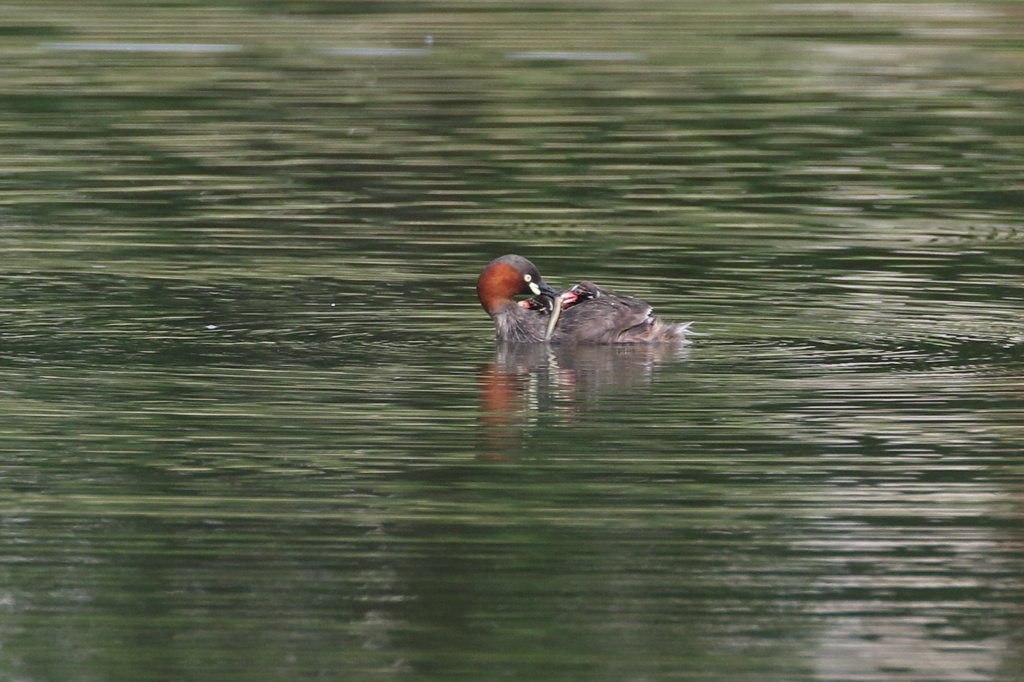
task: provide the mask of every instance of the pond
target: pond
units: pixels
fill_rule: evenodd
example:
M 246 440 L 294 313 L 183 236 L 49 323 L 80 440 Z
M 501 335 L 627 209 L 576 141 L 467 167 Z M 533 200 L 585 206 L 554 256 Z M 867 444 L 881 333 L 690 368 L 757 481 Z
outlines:
M 39 3 L 5 9 L 0 139 L 2 451 L 0 678 L 15 680 L 898 680 L 1016 680 L 1024 657 L 1024 419 L 1024 289 L 1021 281 L 1024 17 L 1015 2 L 604 2 L 182 2 L 148 3 Z M 473 289 L 481 268 L 505 252 L 528 256 L 556 288 L 587 280 L 649 301 L 660 316 L 698 331 L 687 348 L 500 346 Z

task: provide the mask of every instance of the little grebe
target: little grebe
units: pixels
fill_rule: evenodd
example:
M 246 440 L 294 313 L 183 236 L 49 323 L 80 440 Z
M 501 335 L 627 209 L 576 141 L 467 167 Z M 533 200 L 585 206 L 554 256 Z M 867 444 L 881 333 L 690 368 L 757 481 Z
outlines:
M 687 343 L 685 336 L 689 324 L 672 324 L 663 322 L 654 316 L 651 306 L 639 299 L 615 295 L 602 290 L 592 282 L 583 282 L 561 293 L 557 292 L 544 281 L 534 264 L 519 255 L 505 255 L 491 262 L 477 280 L 477 293 L 482 306 L 495 322 L 497 340 L 513 342 L 545 342 L 571 344 L 658 343 L 672 342 Z M 530 295 L 534 298 L 517 303 L 513 296 Z

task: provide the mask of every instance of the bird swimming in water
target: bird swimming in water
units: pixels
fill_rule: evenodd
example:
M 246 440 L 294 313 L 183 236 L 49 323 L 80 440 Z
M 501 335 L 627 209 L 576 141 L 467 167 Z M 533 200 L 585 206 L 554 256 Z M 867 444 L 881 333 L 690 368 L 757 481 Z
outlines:
M 651 306 L 636 298 L 615 295 L 590 282 L 582 282 L 559 294 L 544 281 L 535 265 L 522 256 L 510 254 L 496 259 L 485 268 L 478 279 L 477 292 L 481 305 L 494 321 L 498 340 L 510 342 L 573 344 L 660 343 L 688 343 L 685 335 L 690 324 L 665 323 L 654 316 Z M 514 297 L 523 295 L 533 297 L 517 303 Z

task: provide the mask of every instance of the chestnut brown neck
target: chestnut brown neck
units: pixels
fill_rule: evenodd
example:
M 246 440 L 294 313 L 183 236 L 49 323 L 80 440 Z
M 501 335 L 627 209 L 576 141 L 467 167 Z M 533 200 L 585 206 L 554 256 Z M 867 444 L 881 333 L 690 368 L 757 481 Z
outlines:
M 513 296 L 522 293 L 525 286 L 522 276 L 517 270 L 510 265 L 503 263 L 498 263 L 486 269 L 479 277 L 477 287 L 478 297 L 483 308 L 493 317 L 506 305 L 516 305 Z

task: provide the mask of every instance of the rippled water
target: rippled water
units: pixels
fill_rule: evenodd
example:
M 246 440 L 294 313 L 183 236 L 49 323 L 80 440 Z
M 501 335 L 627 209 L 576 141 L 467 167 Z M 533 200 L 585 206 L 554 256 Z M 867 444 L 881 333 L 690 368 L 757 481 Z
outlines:
M 0 516 L 0 680 L 380 679 L 659 680 L 1018 680 L 1022 663 L 1022 378 L 1024 374 L 1020 119 L 1024 16 L 1014 3 L 552 3 L 265 2 L 245 3 L 46 3 L 7 8 L 0 20 L 4 57 L 0 167 L 2 481 Z M 686 349 L 498 347 L 472 288 L 481 267 L 507 251 L 529 256 L 556 287 L 587 279 L 648 300 L 666 320 L 695 322 L 694 344 Z

